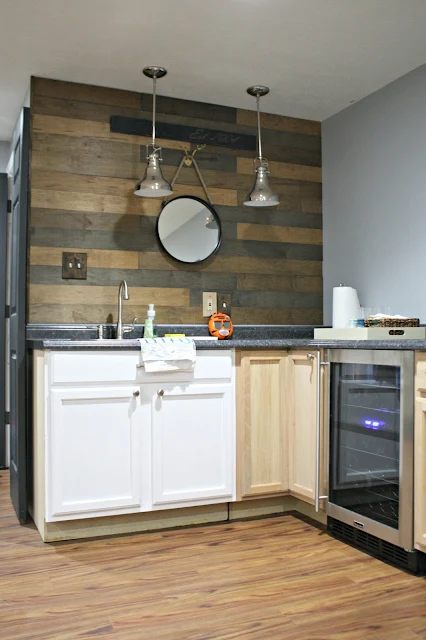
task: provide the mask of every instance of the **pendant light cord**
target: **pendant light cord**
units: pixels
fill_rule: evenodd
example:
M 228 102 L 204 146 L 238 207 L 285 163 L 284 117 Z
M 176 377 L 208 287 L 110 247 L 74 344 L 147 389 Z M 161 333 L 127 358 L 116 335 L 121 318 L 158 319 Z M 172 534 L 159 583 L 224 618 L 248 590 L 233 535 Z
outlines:
M 153 107 L 152 128 L 152 145 L 155 151 L 156 123 L 156 81 L 157 79 L 155 74 L 153 77 Z
M 260 98 L 259 94 L 256 95 L 257 111 L 257 122 L 258 132 L 257 136 L 258 140 L 258 155 L 260 160 L 262 161 L 262 155 L 261 136 L 260 115 Z

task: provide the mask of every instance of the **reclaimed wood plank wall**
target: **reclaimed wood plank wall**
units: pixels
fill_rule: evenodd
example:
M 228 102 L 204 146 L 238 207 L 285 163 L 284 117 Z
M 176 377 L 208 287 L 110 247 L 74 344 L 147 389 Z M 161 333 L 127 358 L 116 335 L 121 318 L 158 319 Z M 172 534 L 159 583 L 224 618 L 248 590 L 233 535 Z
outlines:
M 146 138 L 110 132 L 110 115 L 151 118 L 151 95 L 38 78 L 33 78 L 31 88 L 32 131 L 29 296 L 29 321 L 38 323 L 115 322 L 117 311 L 117 286 L 125 278 L 130 288 L 130 299 L 124 306 L 125 322 L 136 316 L 143 322 L 148 303 L 155 302 L 158 322 L 203 322 L 201 304 L 203 290 L 231 293 L 234 323 L 317 324 L 322 323 L 322 253 L 321 144 L 320 123 L 264 113 L 262 117 L 264 154 L 270 161 L 271 183 L 280 196 L 280 206 L 270 210 L 243 207 L 242 202 L 253 183 L 252 152 L 218 147 L 206 147 L 197 158 L 211 197 L 222 222 L 223 238 L 219 252 L 207 261 L 195 266 L 179 264 L 162 252 L 156 239 L 155 226 L 161 202 L 135 197 L 133 193 L 134 183 L 143 175 Z M 255 134 L 255 112 L 209 104 L 158 97 L 158 120 L 235 132 Z M 62 251 L 85 251 L 88 255 L 87 280 L 62 280 Z M 190 144 L 162 139 L 164 176 L 171 179 L 182 156 L 181 144 L 190 149 Z M 174 195 L 192 194 L 204 197 L 193 168 L 183 168 Z

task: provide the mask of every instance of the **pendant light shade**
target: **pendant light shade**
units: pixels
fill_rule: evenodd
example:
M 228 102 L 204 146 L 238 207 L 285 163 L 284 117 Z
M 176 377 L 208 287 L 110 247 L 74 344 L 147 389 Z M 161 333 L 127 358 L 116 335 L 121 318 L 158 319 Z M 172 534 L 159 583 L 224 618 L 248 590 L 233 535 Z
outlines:
M 247 199 L 244 203 L 245 206 L 261 207 L 274 206 L 279 204 L 279 200 L 278 196 L 272 189 L 269 184 L 268 176 L 269 174 L 268 161 L 262 157 L 260 118 L 260 109 L 259 107 L 260 97 L 269 93 L 269 88 L 264 86 L 257 85 L 248 88 L 247 92 L 251 95 L 256 97 L 257 107 L 257 122 L 258 132 L 257 137 L 258 151 L 258 155 L 254 162 L 255 180 L 254 185 L 247 197 Z
M 134 194 L 142 197 L 163 198 L 172 194 L 172 187 L 162 174 L 160 164 L 162 160 L 161 153 L 161 148 L 156 146 L 155 139 L 156 131 L 155 127 L 156 121 L 156 80 L 166 75 L 167 71 L 165 68 L 157 66 L 150 66 L 143 69 L 144 75 L 153 79 L 153 109 L 152 132 L 152 144 L 147 146 L 147 166 L 143 180 L 138 183 L 135 189 Z
M 136 188 L 134 194 L 138 196 L 149 197 L 165 197 L 172 194 L 172 190 L 171 186 L 165 178 L 163 177 L 160 166 L 160 162 L 161 158 L 154 152 L 148 156 L 148 164 L 146 170 L 144 179 L 136 185 Z
M 247 206 L 262 207 L 278 205 L 279 203 L 278 195 L 270 188 L 268 177 L 269 172 L 267 164 L 263 164 L 255 167 L 255 180 L 253 188 L 248 195 L 247 199 L 243 204 Z

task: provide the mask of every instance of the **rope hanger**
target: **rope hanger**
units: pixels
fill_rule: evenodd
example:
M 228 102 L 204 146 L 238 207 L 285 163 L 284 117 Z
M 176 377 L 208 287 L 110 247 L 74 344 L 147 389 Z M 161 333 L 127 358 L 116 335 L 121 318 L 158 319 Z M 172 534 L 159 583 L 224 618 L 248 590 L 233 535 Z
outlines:
M 188 167 L 193 166 L 195 170 L 205 193 L 208 202 L 212 207 L 213 204 L 209 195 L 208 191 L 197 162 L 195 156 L 195 154 L 205 148 L 207 144 L 198 144 L 195 150 L 189 153 L 187 149 L 181 145 L 180 146 L 184 153 L 184 154 L 174 176 L 171 182 L 171 187 L 173 188 L 181 169 L 184 165 Z

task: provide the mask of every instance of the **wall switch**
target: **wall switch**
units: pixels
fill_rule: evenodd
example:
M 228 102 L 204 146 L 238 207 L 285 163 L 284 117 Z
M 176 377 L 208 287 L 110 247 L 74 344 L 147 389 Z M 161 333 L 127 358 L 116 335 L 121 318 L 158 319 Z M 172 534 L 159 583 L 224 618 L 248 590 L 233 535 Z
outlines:
M 82 280 L 87 279 L 87 253 L 72 253 L 62 252 L 62 279 L 80 279 Z
M 203 292 L 202 296 L 203 304 L 203 317 L 209 317 L 213 314 L 217 312 L 217 292 Z
M 217 304 L 218 312 L 220 313 L 224 313 L 230 315 L 231 315 L 232 294 L 222 293 L 218 293 L 217 296 Z

